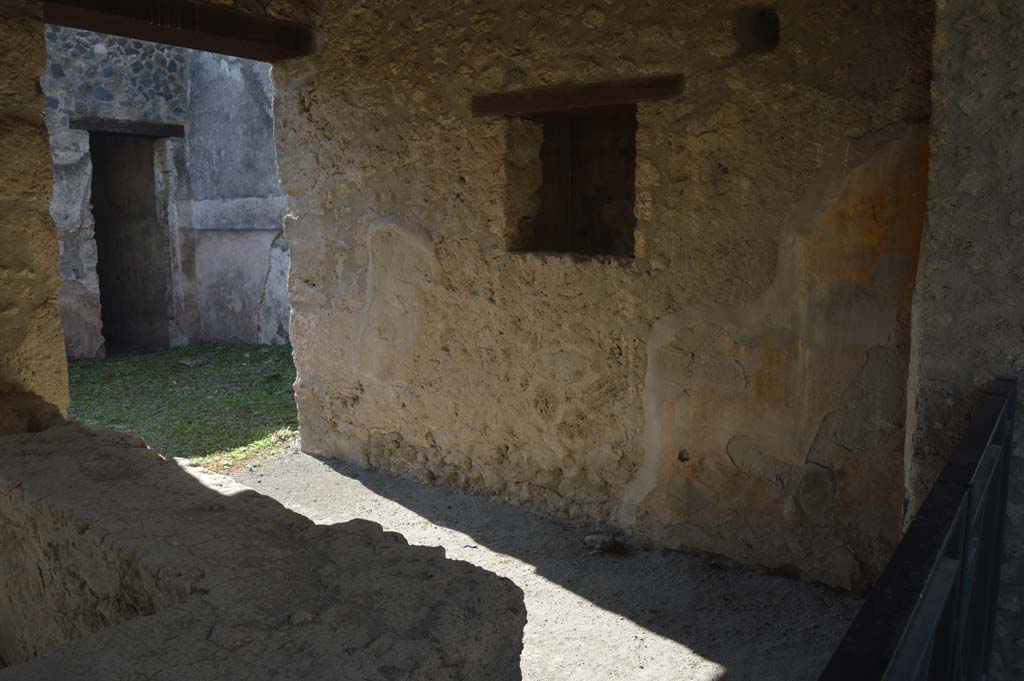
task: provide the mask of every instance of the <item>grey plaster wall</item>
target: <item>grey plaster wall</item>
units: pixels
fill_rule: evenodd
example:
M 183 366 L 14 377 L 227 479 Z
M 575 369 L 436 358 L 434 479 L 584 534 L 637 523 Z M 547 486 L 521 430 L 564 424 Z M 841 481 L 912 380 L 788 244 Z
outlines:
M 272 243 L 278 238 L 279 232 L 264 230 L 196 230 L 195 235 L 195 256 L 198 306 L 203 340 L 254 342 L 260 337 L 260 308 L 266 285 Z
M 188 139 L 191 227 L 195 232 L 200 333 L 203 340 L 256 340 L 266 337 L 276 338 L 276 330 L 287 327 L 286 271 L 271 268 L 271 245 L 281 233 L 287 202 L 278 179 L 272 108 L 273 89 L 267 64 L 203 52 L 190 53 L 191 85 Z M 261 307 L 269 289 L 271 297 L 284 295 L 283 300 L 268 300 L 261 317 Z M 273 272 L 280 281 L 278 286 L 267 278 Z
M 75 115 L 134 121 L 186 124 L 187 139 L 162 139 L 154 146 L 155 186 L 158 217 L 169 241 L 168 262 L 173 277 L 164 309 L 172 345 L 213 340 L 280 342 L 288 341 L 287 248 L 269 249 L 281 232 L 286 203 L 277 178 L 269 65 L 113 36 L 51 26 L 46 29 L 48 65 L 43 79 L 55 183 L 51 211 L 59 228 L 61 284 L 60 304 L 66 349 L 70 357 L 93 357 L 105 352 L 91 187 L 92 175 L 88 132 L 69 128 Z M 229 230 L 244 246 L 235 250 L 220 247 L 229 237 L 207 234 Z M 195 258 L 207 242 L 218 255 Z M 265 244 L 266 250 L 255 254 L 252 244 Z
M 928 217 L 914 302 L 914 363 L 910 375 L 907 477 L 912 508 L 920 503 L 965 426 L 985 384 L 996 374 L 1024 372 L 1024 180 L 1024 105 L 1020 99 L 1024 84 L 1021 57 L 1024 53 L 1024 5 L 1017 0 L 945 0 L 937 3 L 933 64 L 931 154 Z M 1003 571 L 992 679 L 1005 681 L 1024 678 L 1024 508 L 1024 420 L 1017 421 L 1017 451 L 1012 461 Z
M 282 231 L 272 242 L 270 256 L 270 264 L 260 303 L 258 323 L 259 344 L 275 344 L 289 342 L 289 320 L 290 310 L 287 286 L 289 266 L 289 251 L 287 241 Z

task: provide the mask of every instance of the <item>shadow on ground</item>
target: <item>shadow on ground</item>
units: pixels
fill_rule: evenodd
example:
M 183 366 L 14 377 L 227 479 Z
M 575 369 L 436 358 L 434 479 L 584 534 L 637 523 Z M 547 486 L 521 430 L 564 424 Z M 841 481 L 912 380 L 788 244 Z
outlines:
M 238 473 L 236 478 L 320 523 L 334 523 L 360 516 L 402 533 L 410 542 L 445 546 L 449 557 L 468 561 L 512 579 L 526 594 L 528 618 L 523 664 L 525 679 L 705 679 L 774 681 L 814 681 L 860 605 L 858 599 L 845 593 L 727 565 L 710 558 L 675 552 L 637 549 L 624 556 L 590 553 L 582 541 L 591 530 L 552 521 L 489 499 L 458 494 L 445 489 L 292 451 Z

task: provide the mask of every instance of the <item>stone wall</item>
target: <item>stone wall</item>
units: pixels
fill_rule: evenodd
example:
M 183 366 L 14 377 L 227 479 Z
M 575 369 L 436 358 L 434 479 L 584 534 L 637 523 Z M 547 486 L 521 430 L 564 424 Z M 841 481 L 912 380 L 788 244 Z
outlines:
M 85 116 L 141 122 L 185 124 L 188 108 L 187 49 L 112 36 L 103 37 L 89 31 L 47 26 L 47 68 L 41 84 L 46 95 L 46 115 L 54 166 L 54 186 L 51 213 L 57 226 L 60 245 L 61 293 L 61 319 L 69 358 L 101 356 L 105 352 L 97 262 L 98 258 L 92 202 L 92 167 L 89 131 L 70 128 L 72 117 Z M 181 143 L 173 140 L 165 145 L 168 154 L 183 153 L 173 148 Z M 166 301 L 164 317 L 172 318 L 171 301 Z
M 985 385 L 997 374 L 1020 374 L 1024 369 L 1024 199 L 1019 187 L 1024 186 L 1024 132 L 1019 123 L 1024 110 L 1018 97 L 1024 86 L 1020 55 L 1024 53 L 1024 4 L 1010 0 L 994 0 L 980 3 L 948 0 L 938 3 L 934 55 L 933 108 L 928 220 L 914 305 L 915 363 L 911 373 L 907 477 L 914 507 L 919 505 L 964 429 Z M 1024 411 L 1018 411 L 1015 452 L 1011 462 L 1002 581 L 991 678 L 1006 681 L 1024 676 Z
M 289 282 L 303 447 L 578 519 L 613 523 L 671 545 L 709 550 L 842 586 L 863 586 L 880 570 L 898 536 L 903 495 L 902 452 L 910 309 L 926 186 L 930 2 L 907 3 L 778 2 L 782 40 L 775 51 L 751 55 L 734 37 L 735 3 L 425 2 L 384 11 L 372 2 L 326 2 L 316 56 L 275 66 L 278 154 L 291 215 L 285 225 L 293 264 Z M 470 96 L 534 86 L 626 78 L 682 72 L 687 91 L 677 99 L 639 104 L 636 146 L 635 258 L 580 257 L 514 252 L 524 156 L 514 122 L 471 117 Z
M 0 394 L 12 389 L 34 394 L 64 411 L 68 403 L 68 387 L 58 306 L 58 240 L 48 209 L 51 194 L 52 170 L 43 115 L 44 102 L 37 80 L 45 70 L 46 54 L 40 4 L 19 0 L 0 0 L 0 56 L 4 65 L 0 78 L 0 203 L 0 232 L 4 237 L 4 248 L 0 250 Z
M 283 271 L 271 267 L 271 244 L 280 232 L 285 203 L 276 179 L 269 70 L 265 64 L 131 39 L 54 26 L 47 27 L 48 67 L 43 81 L 54 166 L 54 193 L 51 208 L 60 235 L 62 321 L 69 357 L 90 357 L 104 354 L 94 217 L 91 202 L 92 170 L 88 131 L 68 127 L 75 116 L 187 125 L 187 139 L 158 139 L 155 150 L 158 213 L 171 245 L 172 284 L 163 311 L 172 345 L 218 339 L 255 342 L 262 337 L 287 342 L 287 300 L 270 300 L 260 321 L 262 299 L 285 294 Z M 240 240 L 238 249 L 219 243 Z M 281 282 L 269 281 L 272 271 Z

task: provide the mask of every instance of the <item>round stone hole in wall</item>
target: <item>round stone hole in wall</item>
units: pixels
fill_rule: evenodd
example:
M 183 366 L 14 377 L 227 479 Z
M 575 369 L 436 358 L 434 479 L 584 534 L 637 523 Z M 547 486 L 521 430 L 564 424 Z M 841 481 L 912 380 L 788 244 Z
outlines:
M 740 48 L 740 53 L 758 53 L 769 52 L 778 46 L 780 39 L 780 21 L 777 11 L 772 7 L 764 5 L 743 6 L 737 10 L 734 22 L 734 36 Z

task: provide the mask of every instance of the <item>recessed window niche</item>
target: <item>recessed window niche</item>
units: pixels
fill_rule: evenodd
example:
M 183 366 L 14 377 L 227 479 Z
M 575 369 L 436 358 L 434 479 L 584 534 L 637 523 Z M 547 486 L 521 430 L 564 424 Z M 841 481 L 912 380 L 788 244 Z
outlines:
M 770 6 L 754 5 L 739 8 L 736 12 L 734 23 L 734 36 L 742 53 L 752 54 L 770 52 L 778 46 L 780 41 L 780 20 L 776 9 Z
M 522 155 L 538 167 L 534 171 L 510 178 L 509 195 L 527 194 L 533 201 L 520 201 L 512 247 L 515 251 L 564 253 L 632 257 L 634 253 L 636 134 L 637 124 L 636 105 L 583 112 L 560 113 L 529 119 L 517 126 L 535 126 L 535 131 L 524 133 L 521 129 L 510 135 L 510 142 L 527 145 Z
M 678 75 L 606 83 L 558 86 L 476 97 L 472 103 L 476 115 L 507 115 L 508 132 L 506 166 L 506 204 L 510 250 L 514 252 L 560 253 L 630 258 L 634 256 L 636 220 L 635 203 L 637 101 L 675 96 L 681 92 L 682 82 Z

